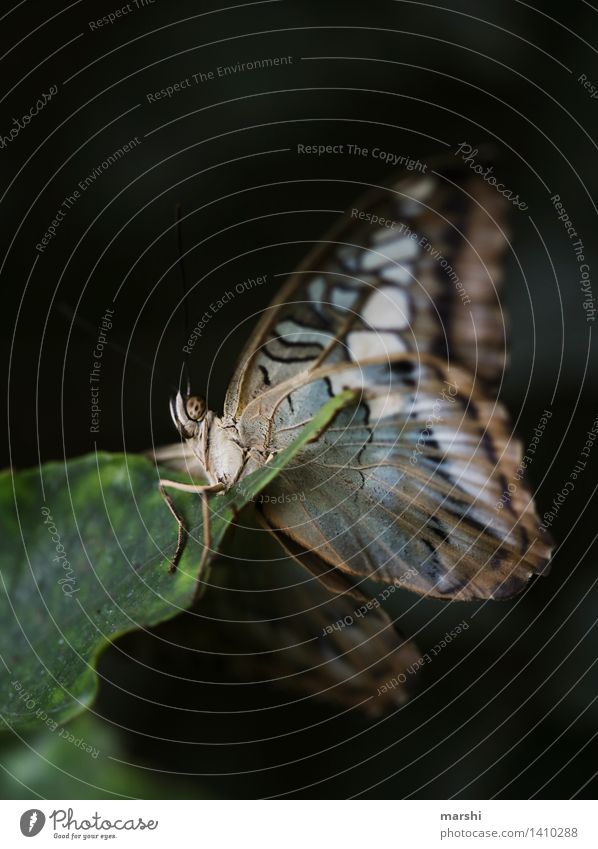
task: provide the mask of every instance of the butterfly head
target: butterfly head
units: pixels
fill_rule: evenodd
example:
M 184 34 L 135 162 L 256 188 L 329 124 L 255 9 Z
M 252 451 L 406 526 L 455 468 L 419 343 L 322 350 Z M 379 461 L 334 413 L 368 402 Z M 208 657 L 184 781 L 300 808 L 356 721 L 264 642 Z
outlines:
M 207 412 L 207 406 L 204 398 L 200 396 L 188 394 L 184 395 L 179 391 L 171 399 L 170 405 L 171 415 L 174 423 L 181 436 L 186 439 L 194 438 L 198 434 L 201 422 L 204 420 Z

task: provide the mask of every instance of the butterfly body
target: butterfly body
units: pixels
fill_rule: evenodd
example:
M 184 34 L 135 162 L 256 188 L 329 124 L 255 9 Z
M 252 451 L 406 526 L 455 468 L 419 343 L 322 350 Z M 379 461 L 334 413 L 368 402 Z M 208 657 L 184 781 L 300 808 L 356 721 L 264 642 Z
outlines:
M 228 489 L 238 481 L 247 463 L 247 454 L 241 442 L 236 424 L 232 422 L 228 422 L 216 415 L 212 415 L 206 422 L 205 431 L 205 444 L 199 458 L 203 460 L 208 477 L 213 484 L 222 483 Z

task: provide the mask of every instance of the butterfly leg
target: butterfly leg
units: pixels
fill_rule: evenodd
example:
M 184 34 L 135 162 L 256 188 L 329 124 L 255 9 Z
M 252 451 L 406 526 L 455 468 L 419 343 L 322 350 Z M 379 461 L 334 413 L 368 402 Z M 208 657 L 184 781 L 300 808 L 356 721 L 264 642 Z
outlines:
M 200 573 L 205 565 L 210 544 L 210 534 L 208 501 L 207 494 L 221 491 L 225 488 L 223 484 L 205 485 L 186 484 L 161 478 L 159 484 L 159 491 L 176 521 L 178 526 L 177 546 L 169 569 L 170 574 L 175 572 L 184 550 L 187 536 L 187 531 L 183 517 L 177 508 L 171 496 L 166 492 L 166 487 L 173 488 L 181 491 L 198 493 L 202 499 L 202 509 L 204 529 L 204 547 L 200 564 Z
M 160 484 L 159 489 L 160 494 L 166 503 L 170 511 L 177 522 L 178 528 L 177 546 L 169 568 L 169 573 L 174 573 L 177 567 L 184 550 L 187 532 L 185 526 L 184 519 L 176 507 L 173 499 L 166 491 L 164 487 Z
M 211 535 L 209 511 L 209 501 L 206 492 L 201 492 L 202 504 L 203 534 L 203 540 L 204 544 L 199 569 L 200 575 L 203 571 L 211 545 Z

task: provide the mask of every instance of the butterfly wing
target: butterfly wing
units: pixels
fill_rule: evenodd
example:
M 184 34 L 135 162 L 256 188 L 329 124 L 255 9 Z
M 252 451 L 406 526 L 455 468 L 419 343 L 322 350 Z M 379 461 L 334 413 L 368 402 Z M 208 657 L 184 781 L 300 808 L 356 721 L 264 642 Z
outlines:
M 414 644 L 401 636 L 377 599 L 369 600 L 353 590 L 349 581 L 341 575 L 326 585 L 292 561 L 272 553 L 276 560 L 239 568 L 223 560 L 213 564 L 210 589 L 202 603 L 202 617 L 192 623 L 195 647 L 211 651 L 216 646 L 231 680 L 256 683 L 273 683 L 301 698 L 320 698 L 342 707 L 356 707 L 374 717 L 405 704 L 413 688 L 409 668 L 415 667 L 420 656 Z
M 450 163 L 406 180 L 359 203 L 292 277 L 262 319 L 243 356 L 228 393 L 226 413 L 238 418 L 245 444 L 257 444 L 264 437 L 266 450 L 276 454 L 329 397 L 348 387 L 362 393 L 358 405 L 346 411 L 269 486 L 262 509 L 265 521 L 295 556 L 317 557 L 323 566 L 361 577 L 372 577 L 426 594 L 455 599 L 507 597 L 521 590 L 532 574 L 543 571 L 550 553 L 550 540 L 540 537 L 532 499 L 521 478 L 521 451 L 511 435 L 505 411 L 486 390 L 500 375 L 505 363 L 504 323 L 497 291 L 501 276 L 500 262 L 506 246 L 506 200 L 478 177 Z
M 423 361 L 412 355 L 387 364 L 362 366 L 359 372 L 363 396 L 357 406 L 344 410 L 318 440 L 304 447 L 292 467 L 285 468 L 266 490 L 261 506 L 265 521 L 287 547 L 319 559 L 330 568 L 399 585 L 422 594 L 454 599 L 506 598 L 520 591 L 532 575 L 544 571 L 550 554 L 550 541 L 541 535 L 531 496 L 522 479 L 520 444 L 511 437 L 507 414 L 501 405 L 483 398 L 466 372 L 452 367 L 450 371 L 439 361 Z M 307 419 L 346 378 L 353 387 L 358 379 L 354 369 L 341 368 L 290 393 L 289 404 L 279 404 L 274 414 L 271 450 L 281 450 L 296 430 L 291 421 Z
M 502 277 L 501 260 L 507 243 L 505 198 L 454 161 L 402 180 L 384 190 L 376 190 L 357 203 L 289 279 L 262 318 L 244 351 L 229 387 L 224 408 L 225 417 L 239 418 L 249 403 L 271 388 L 325 363 L 359 362 L 368 356 L 401 352 L 431 353 L 461 364 L 487 381 L 495 380 L 504 368 L 505 354 L 503 320 L 497 292 Z

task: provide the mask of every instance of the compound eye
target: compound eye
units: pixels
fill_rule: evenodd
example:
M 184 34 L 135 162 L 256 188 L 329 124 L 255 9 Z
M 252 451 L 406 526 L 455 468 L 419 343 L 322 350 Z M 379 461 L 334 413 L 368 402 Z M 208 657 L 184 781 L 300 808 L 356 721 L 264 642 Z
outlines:
M 206 413 L 206 402 L 201 396 L 189 396 L 186 400 L 185 408 L 188 416 L 192 421 L 199 422 L 204 418 Z

